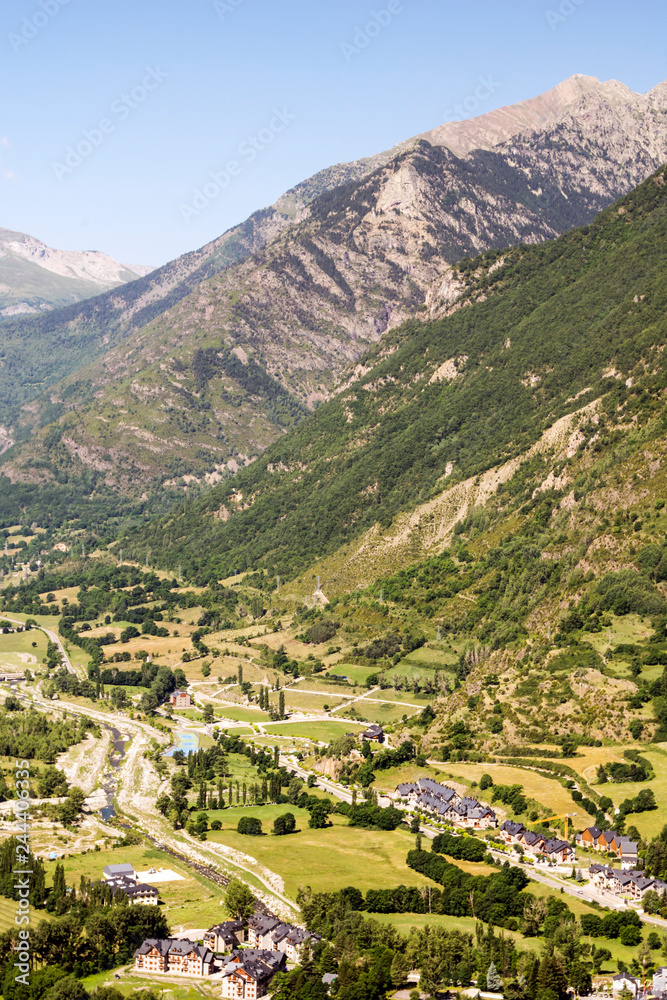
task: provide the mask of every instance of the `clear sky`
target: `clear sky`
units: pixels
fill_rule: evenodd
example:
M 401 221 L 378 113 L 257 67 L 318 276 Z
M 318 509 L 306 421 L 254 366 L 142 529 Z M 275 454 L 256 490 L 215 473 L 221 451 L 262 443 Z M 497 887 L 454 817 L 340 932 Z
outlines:
M 576 72 L 619 81 L 642 93 L 666 78 L 667 3 L 661 0 L 360 0 L 4 0 L 0 7 L 0 226 L 29 233 L 60 249 L 100 249 L 123 261 L 156 265 L 207 242 L 324 166 L 378 152 L 455 116 L 453 106 L 471 98 L 483 77 L 492 93 L 472 109 L 474 115 L 539 94 Z M 236 164 L 216 197 L 194 196 L 231 162 Z

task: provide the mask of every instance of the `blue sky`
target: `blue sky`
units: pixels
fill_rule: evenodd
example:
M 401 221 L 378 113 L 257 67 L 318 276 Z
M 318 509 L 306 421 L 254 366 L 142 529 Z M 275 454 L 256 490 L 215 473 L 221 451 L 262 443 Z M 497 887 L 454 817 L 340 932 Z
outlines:
M 452 106 L 473 94 L 481 76 L 494 79 L 493 94 L 476 109 L 477 114 L 542 93 L 575 72 L 618 79 L 642 93 L 666 78 L 667 4 L 657 0 L 521 0 L 376 0 L 31 0 L 5 0 L 0 11 L 0 226 L 27 232 L 60 249 L 100 249 L 124 261 L 156 265 L 207 242 L 322 167 L 377 152 L 443 122 Z M 195 192 L 232 163 L 223 191 L 206 201 L 194 202 Z

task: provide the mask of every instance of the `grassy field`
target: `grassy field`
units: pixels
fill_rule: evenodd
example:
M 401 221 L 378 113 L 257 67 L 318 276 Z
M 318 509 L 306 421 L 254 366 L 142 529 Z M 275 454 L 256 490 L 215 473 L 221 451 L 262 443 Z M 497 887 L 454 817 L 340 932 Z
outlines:
M 378 690 L 370 695 L 370 693 L 362 700 L 381 700 L 393 703 L 423 707 L 433 700 L 433 696 L 421 693 L 416 694 L 409 691 L 398 691 L 392 688 Z
M 17 903 L 13 900 L 8 899 L 4 897 L 0 897 L 0 933 L 10 929 L 15 929 L 16 927 L 14 920 L 17 910 Z
M 319 677 L 307 677 L 302 679 L 292 690 L 296 692 L 301 688 L 310 691 L 315 691 L 318 693 L 331 695 L 340 698 L 349 698 L 361 695 L 365 692 L 365 688 L 360 686 L 340 684 L 336 684 Z
M 211 996 L 215 995 L 213 986 L 204 979 L 196 981 L 196 985 L 191 986 L 186 983 L 182 985 L 166 980 L 162 989 L 155 979 L 148 979 L 133 975 L 130 966 L 127 971 L 120 971 L 120 979 L 114 979 L 114 970 L 97 974 L 83 979 L 82 983 L 89 992 L 93 992 L 103 986 L 111 986 L 127 997 L 132 997 L 136 991 L 143 989 L 161 992 L 169 995 L 170 1000 L 201 1000 L 202 995 Z
M 215 706 L 215 712 L 217 723 L 221 728 L 224 728 L 224 718 L 236 721 L 251 723 L 263 723 L 269 719 L 268 714 L 258 709 L 247 708 L 239 707 Z
M 643 838 L 651 838 L 658 835 L 667 821 L 667 754 L 664 750 L 660 751 L 664 743 L 654 748 L 641 751 L 641 755 L 651 762 L 656 775 L 653 781 L 637 783 L 609 783 L 595 787 L 602 793 L 609 796 L 617 807 L 625 799 L 635 797 L 642 788 L 650 788 L 654 793 L 658 809 L 646 812 L 629 814 L 626 823 L 637 827 Z
M 377 673 L 377 668 L 369 666 L 358 666 L 343 662 L 339 662 L 330 668 L 330 672 L 342 676 L 346 676 L 349 680 L 358 684 L 365 684 L 367 677 L 374 673 Z
M 224 826 L 218 832 L 209 832 L 208 838 L 249 854 L 284 878 L 286 894 L 294 899 L 299 885 L 309 885 L 316 891 L 333 891 L 353 884 L 362 890 L 407 885 L 429 885 L 429 880 L 408 868 L 405 863 L 407 853 L 415 841 L 406 829 L 389 832 L 351 828 L 343 817 L 333 815 L 333 826 L 320 830 L 308 829 L 308 813 L 290 805 L 249 807 L 208 813 L 210 819 L 219 818 Z M 287 837 L 275 837 L 271 832 L 274 818 L 289 811 L 295 815 L 299 832 Z M 240 835 L 235 831 L 239 817 L 252 815 L 261 819 L 266 836 L 254 837 Z
M 40 667 L 42 658 L 46 656 L 46 652 L 48 639 L 44 633 L 38 630 L 33 629 L 27 632 L 4 634 L 0 632 L 0 668 L 10 669 L 18 671 L 27 668 L 34 669 Z
M 422 709 L 410 707 L 404 704 L 387 701 L 369 701 L 363 699 L 354 703 L 354 708 L 362 715 L 370 720 L 385 724 L 389 724 L 401 720 L 403 716 L 410 717 Z
M 411 652 L 402 660 L 399 666 L 407 665 L 435 669 L 453 669 L 458 657 L 457 650 L 444 647 L 434 648 L 428 646 L 424 646 Z
M 535 800 L 557 815 L 577 810 L 569 792 L 557 781 L 532 770 L 502 765 L 457 763 L 446 762 L 441 765 L 434 765 L 444 774 L 453 774 L 456 780 L 462 780 L 466 782 L 479 782 L 482 774 L 490 774 L 496 784 L 521 784 L 527 796 Z M 578 809 L 584 820 L 587 816 L 582 809 Z M 486 794 L 489 802 L 491 790 L 487 790 Z M 584 821 L 583 826 L 588 825 Z
M 363 728 L 364 724 L 343 720 L 339 721 L 327 719 L 321 722 L 310 720 L 304 722 L 286 723 L 274 723 L 265 726 L 267 733 L 286 736 L 290 735 L 321 742 L 329 743 L 347 732 L 352 732 L 359 728 Z
M 305 712 L 323 712 L 325 704 L 332 708 L 342 705 L 343 700 L 340 694 L 309 694 L 301 692 L 297 689 L 285 689 L 285 705 L 287 710 L 293 711 L 297 710 Z M 271 703 L 278 706 L 279 692 L 271 692 Z

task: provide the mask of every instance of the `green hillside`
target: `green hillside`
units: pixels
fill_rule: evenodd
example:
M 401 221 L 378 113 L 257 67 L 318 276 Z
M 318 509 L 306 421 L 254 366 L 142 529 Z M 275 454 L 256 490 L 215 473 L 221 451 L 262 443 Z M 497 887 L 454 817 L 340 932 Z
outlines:
M 662 393 L 667 383 L 662 348 L 665 342 L 667 199 L 664 168 L 637 189 L 597 217 L 593 223 L 546 244 L 490 253 L 458 264 L 457 273 L 467 283 L 455 313 L 435 323 L 411 321 L 389 336 L 362 361 L 368 372 L 268 450 L 252 466 L 145 533 L 124 539 L 138 559 L 148 548 L 166 564 L 180 561 L 194 579 L 213 580 L 245 567 L 264 568 L 288 578 L 354 540 L 375 524 L 387 530 L 398 515 L 442 494 L 445 487 L 468 480 L 528 450 L 555 421 L 595 400 L 601 401 L 596 425 L 587 419 L 581 428 L 582 442 L 596 436 L 596 448 L 602 448 L 662 411 Z

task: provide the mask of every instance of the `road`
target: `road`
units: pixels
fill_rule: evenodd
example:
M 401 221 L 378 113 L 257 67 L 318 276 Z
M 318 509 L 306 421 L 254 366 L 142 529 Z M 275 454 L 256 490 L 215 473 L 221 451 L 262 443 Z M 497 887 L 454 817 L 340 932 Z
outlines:
M 83 668 L 76 668 L 72 663 L 65 649 L 59 636 L 53 631 L 40 624 L 35 627 L 45 633 L 50 640 L 56 645 L 60 652 L 66 669 L 82 680 L 86 680 L 86 675 Z M 14 618 L 2 611 L 2 618 L 15 624 L 24 626 L 25 622 Z

